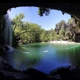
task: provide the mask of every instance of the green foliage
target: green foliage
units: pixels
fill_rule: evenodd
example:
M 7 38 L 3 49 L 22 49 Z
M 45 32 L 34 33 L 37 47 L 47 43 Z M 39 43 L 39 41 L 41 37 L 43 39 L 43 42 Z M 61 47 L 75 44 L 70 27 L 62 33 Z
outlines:
M 68 24 L 70 24 L 75 23 L 75 19 L 73 18 L 72 18 L 68 20 Z
M 64 28 L 61 28 L 59 32 L 60 38 L 62 41 L 65 35 L 65 33 Z
M 56 40 L 70 40 L 75 41 L 75 30 L 72 30 L 72 26 L 68 26 L 66 30 L 65 28 L 65 24 L 68 24 L 63 20 L 62 20 L 57 24 L 56 25 L 54 31 L 53 29 L 49 30 L 44 30 L 46 29 L 41 28 L 41 26 L 35 23 L 34 23 L 23 21 L 24 16 L 25 18 L 24 14 L 20 13 L 20 14 L 15 16 L 15 18 L 13 18 L 12 23 L 13 21 L 13 26 L 12 26 L 15 38 L 15 42 L 19 43 L 23 43 L 21 44 L 26 43 L 40 42 L 44 42 Z M 43 13 L 45 13 L 45 11 L 49 13 L 49 9 L 45 8 L 40 8 L 39 6 L 39 14 L 42 16 Z M 74 22 L 73 19 L 71 19 L 67 22 L 69 23 L 73 23 Z M 41 11 L 43 12 L 40 12 Z
M 13 25 L 13 30 L 15 35 L 18 40 L 17 42 L 18 42 L 18 41 L 22 43 L 35 42 L 40 42 L 41 40 L 40 41 L 40 36 L 42 32 L 42 29 L 40 25 L 34 23 L 26 22 L 22 21 L 23 17 L 24 19 L 23 14 L 20 14 L 17 16 L 12 20 L 14 24 Z M 20 39 L 18 39 L 18 38 L 19 38 Z

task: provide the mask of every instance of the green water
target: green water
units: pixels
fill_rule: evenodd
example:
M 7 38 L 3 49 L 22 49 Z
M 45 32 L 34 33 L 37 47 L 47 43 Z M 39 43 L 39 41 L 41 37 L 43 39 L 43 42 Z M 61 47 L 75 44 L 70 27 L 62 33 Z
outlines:
M 32 67 L 46 73 L 49 73 L 50 71 L 55 69 L 59 67 L 70 65 L 80 67 L 80 44 L 60 44 L 44 43 L 33 43 L 31 44 L 21 45 L 17 48 L 16 48 L 14 53 L 12 53 L 6 54 L 6 58 L 13 67 L 19 70 L 24 70 L 28 68 Z

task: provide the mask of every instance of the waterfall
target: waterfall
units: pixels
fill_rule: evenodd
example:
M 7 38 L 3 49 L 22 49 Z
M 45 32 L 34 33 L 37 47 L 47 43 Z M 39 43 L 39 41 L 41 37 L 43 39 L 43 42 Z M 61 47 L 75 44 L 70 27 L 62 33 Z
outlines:
M 12 45 L 12 30 L 11 21 L 9 17 L 9 16 L 8 12 L 5 16 L 4 14 L 5 22 L 4 36 L 6 44 L 10 45 L 11 47 Z

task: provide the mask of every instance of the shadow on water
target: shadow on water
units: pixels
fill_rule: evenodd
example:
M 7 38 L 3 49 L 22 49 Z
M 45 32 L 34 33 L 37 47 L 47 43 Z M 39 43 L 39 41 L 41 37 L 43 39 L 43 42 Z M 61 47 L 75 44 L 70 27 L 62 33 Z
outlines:
M 56 68 L 69 65 L 73 65 L 79 67 L 80 67 L 80 56 L 79 52 L 80 48 L 80 45 L 76 44 L 78 45 L 71 45 L 73 44 L 69 45 L 54 44 L 46 43 L 33 43 L 31 44 L 25 45 L 21 45 L 15 49 L 14 53 L 8 53 L 4 55 L 4 56 L 14 68 L 20 70 L 24 70 L 28 68 L 32 67 L 46 73 L 48 73 L 52 70 L 56 69 Z
M 60 60 L 64 61 L 65 64 L 67 62 L 64 60 L 68 60 L 70 63 L 70 65 L 74 66 L 73 65 L 80 68 L 80 45 L 79 44 L 77 45 L 69 45 L 66 49 L 58 50 L 57 51 L 57 56 L 60 58 L 58 58 L 60 62 Z
M 48 44 L 46 43 L 32 43 L 27 46 L 29 47 L 36 47 L 34 48 L 39 47 L 44 47 Z

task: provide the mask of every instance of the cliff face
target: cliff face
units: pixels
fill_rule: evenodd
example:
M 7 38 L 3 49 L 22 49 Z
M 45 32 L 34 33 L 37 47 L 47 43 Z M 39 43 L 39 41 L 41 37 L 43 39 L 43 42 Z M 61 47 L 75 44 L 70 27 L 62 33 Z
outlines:
M 6 14 L 6 11 L 11 8 L 19 7 L 24 6 L 29 6 L 40 7 L 44 7 L 54 9 L 63 11 L 61 12 L 63 13 L 67 13 L 73 15 L 71 16 L 75 16 L 75 18 L 79 20 L 80 18 L 80 4 L 78 3 L 30 3 L 32 2 L 28 3 L 29 2 L 25 3 L 0 3 L 0 15 L 2 15 Z M 53 13 L 53 15 L 54 15 L 54 14 Z

